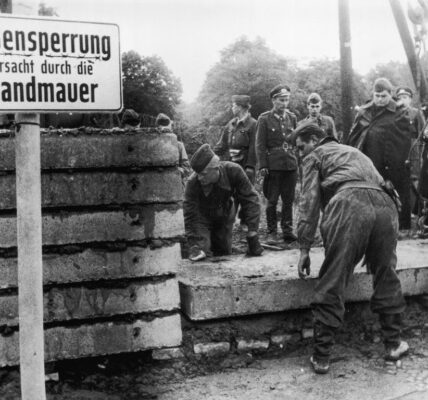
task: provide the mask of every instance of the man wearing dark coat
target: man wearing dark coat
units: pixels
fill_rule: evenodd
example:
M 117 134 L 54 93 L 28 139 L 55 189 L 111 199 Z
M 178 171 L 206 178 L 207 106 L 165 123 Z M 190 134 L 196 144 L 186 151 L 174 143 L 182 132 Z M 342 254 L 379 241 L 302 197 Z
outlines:
M 254 256 L 262 255 L 263 250 L 258 239 L 258 228 L 260 216 L 260 207 L 257 193 L 241 166 L 229 161 L 220 161 L 208 144 L 203 144 L 195 153 L 191 159 L 190 164 L 194 171 L 187 182 L 185 188 L 183 209 L 186 235 L 190 246 L 189 260 L 196 261 L 208 256 L 227 255 L 232 253 L 232 230 L 236 212 L 235 199 L 239 200 L 245 220 L 248 225 L 247 241 L 248 245 L 248 254 Z
M 275 244 L 278 240 L 277 235 L 277 205 L 280 195 L 282 200 L 281 223 L 283 238 L 286 243 L 295 241 L 296 237 L 293 233 L 293 215 L 292 211 L 297 175 L 297 162 L 293 147 L 290 141 L 292 131 L 296 128 L 296 116 L 287 109 L 290 97 L 290 88 L 286 85 L 278 85 L 271 90 L 270 95 L 273 106 L 272 110 L 263 113 L 258 117 L 256 136 L 256 154 L 261 175 L 264 177 L 263 192 L 267 200 L 266 214 L 268 235 L 267 242 Z
M 408 111 L 404 106 L 398 105 L 392 98 L 392 85 L 386 78 L 380 78 L 375 81 L 374 86 L 373 100 L 360 107 L 350 132 L 348 144 L 359 149 L 370 158 L 381 175 L 386 180 L 391 182 L 399 194 L 402 206 L 399 218 L 400 229 L 411 229 L 411 211 L 410 194 L 411 190 L 410 169 L 408 158 L 411 145 L 412 129 Z
M 299 219 L 297 229 L 300 252 L 298 271 L 300 278 L 305 279 L 310 272 L 310 259 L 309 252 L 314 239 L 321 211 L 322 215 L 320 228 L 325 250 L 325 258 L 319 273 L 319 280 L 316 285 L 312 303 L 314 322 L 314 349 L 311 363 L 316 373 L 326 373 L 329 369 L 329 359 L 334 341 L 335 331 L 342 325 L 345 311 L 344 298 L 346 287 L 358 262 L 364 257 L 368 270 L 373 276 L 373 293 L 370 303 L 371 309 L 374 313 L 378 313 L 384 341 L 386 359 L 396 360 L 408 350 L 408 344 L 400 339 L 401 323 L 401 315 L 405 308 L 405 301 L 402 293 L 400 281 L 395 271 L 396 263 L 396 248 L 398 232 L 398 215 L 392 192 L 387 193 L 383 179 L 369 158 L 353 147 L 340 144 L 332 137 L 326 137 L 325 133 L 316 125 L 299 126 L 295 133 L 296 145 L 303 162 L 303 174 L 302 193 L 299 205 Z
M 255 170 L 256 164 L 255 147 L 256 121 L 251 115 L 249 111 L 251 107 L 250 100 L 250 96 L 244 95 L 234 95 L 232 98 L 232 111 L 234 118 L 226 125 L 218 142 L 214 147 L 214 152 L 220 156 L 226 156 L 231 161 L 236 163 L 242 167 L 247 175 L 251 183 L 254 184 L 255 178 Z M 241 221 L 241 226 L 246 225 L 242 212 L 242 206 L 238 214 Z M 239 200 L 236 198 L 236 206 L 239 207 Z

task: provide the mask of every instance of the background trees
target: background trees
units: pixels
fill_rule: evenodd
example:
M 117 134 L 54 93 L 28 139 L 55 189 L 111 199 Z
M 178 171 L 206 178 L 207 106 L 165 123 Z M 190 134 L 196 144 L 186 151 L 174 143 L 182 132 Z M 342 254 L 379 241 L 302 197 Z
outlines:
M 147 56 L 143 57 L 134 51 L 129 51 L 122 54 L 123 91 L 124 101 L 124 108 L 131 108 L 141 114 L 146 114 L 154 116 L 161 112 L 165 113 L 171 117 L 174 117 L 176 113 L 176 107 L 179 103 L 182 92 L 181 84 L 179 79 L 173 75 L 161 58 L 157 56 Z

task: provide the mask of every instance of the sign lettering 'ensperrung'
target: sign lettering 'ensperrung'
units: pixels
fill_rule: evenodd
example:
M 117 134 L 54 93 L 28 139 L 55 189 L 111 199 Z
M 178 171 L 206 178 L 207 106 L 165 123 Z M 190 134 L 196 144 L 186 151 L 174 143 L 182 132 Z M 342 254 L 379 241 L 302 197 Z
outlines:
M 0 111 L 35 111 L 40 112 L 63 111 L 119 111 L 122 106 L 122 93 L 119 36 L 119 27 L 114 24 L 92 23 L 68 21 L 46 18 L 30 18 L 1 15 L 0 23 Z

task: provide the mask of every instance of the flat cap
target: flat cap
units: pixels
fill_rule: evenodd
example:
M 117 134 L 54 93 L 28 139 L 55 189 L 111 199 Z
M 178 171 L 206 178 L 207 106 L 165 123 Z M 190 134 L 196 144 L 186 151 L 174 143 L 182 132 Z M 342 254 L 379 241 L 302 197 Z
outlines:
M 167 126 L 169 125 L 171 121 L 169 117 L 165 114 L 163 113 L 159 113 L 156 118 L 155 124 L 158 126 Z
M 137 125 L 139 122 L 140 124 L 140 117 L 138 113 L 135 110 L 131 109 L 126 109 L 123 114 L 122 117 L 121 122 L 124 124 Z
M 396 95 L 397 97 L 403 94 L 407 95 L 411 97 L 413 97 L 413 91 L 408 87 L 398 87 L 396 93 Z
M 303 140 L 311 135 L 314 135 L 319 138 L 322 138 L 328 135 L 316 124 L 311 121 L 304 121 L 292 132 L 291 137 L 291 141 L 294 145 L 296 143 L 296 139 L 300 136 Z
M 239 106 L 247 108 L 250 106 L 250 96 L 246 95 L 233 95 L 231 99 L 233 100 L 231 101 Z
M 289 95 L 291 91 L 290 86 L 281 84 L 276 86 L 270 91 L 270 98 L 275 98 L 277 97 Z
M 322 101 L 321 96 L 317 93 L 313 92 L 315 93 L 312 93 L 308 96 L 307 103 L 320 103 Z
M 203 144 L 193 155 L 190 161 L 191 166 L 193 170 L 197 173 L 198 173 L 202 172 L 214 156 L 215 155 L 211 148 L 209 144 Z

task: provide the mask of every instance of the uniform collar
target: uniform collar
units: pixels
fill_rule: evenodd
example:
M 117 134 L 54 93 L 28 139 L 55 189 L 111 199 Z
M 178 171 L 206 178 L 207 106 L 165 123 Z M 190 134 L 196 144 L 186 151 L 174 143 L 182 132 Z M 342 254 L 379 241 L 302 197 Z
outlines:
M 249 119 L 251 115 L 250 114 L 248 111 L 242 119 L 238 119 L 238 117 L 235 117 L 232 122 L 235 126 L 240 124 L 244 125 Z
M 284 111 L 283 115 L 281 115 L 274 111 L 274 108 L 273 110 L 272 108 L 271 113 L 273 116 L 274 117 L 278 120 L 285 119 L 286 115 L 286 111 Z

